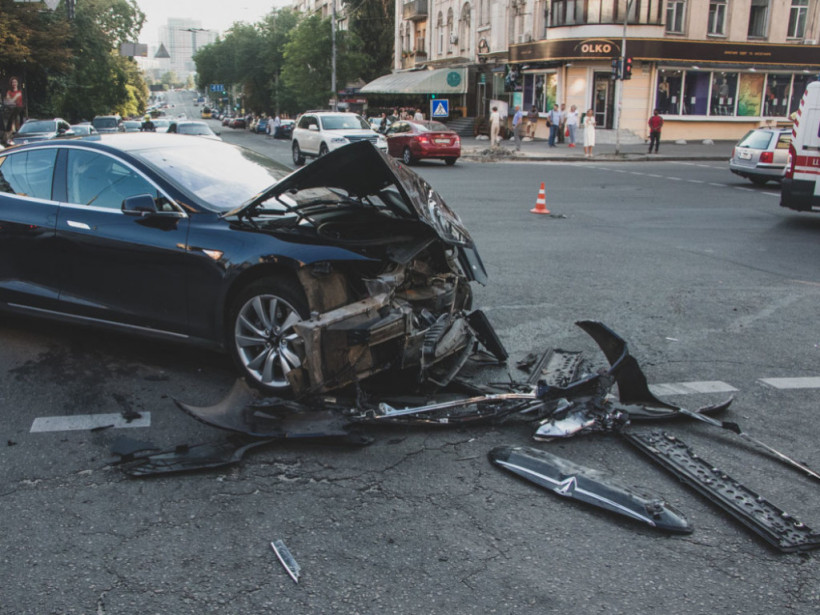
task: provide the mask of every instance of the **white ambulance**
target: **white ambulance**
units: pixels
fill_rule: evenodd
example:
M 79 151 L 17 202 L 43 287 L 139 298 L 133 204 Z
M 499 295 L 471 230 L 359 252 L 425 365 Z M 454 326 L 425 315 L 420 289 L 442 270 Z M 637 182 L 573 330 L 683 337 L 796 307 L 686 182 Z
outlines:
M 812 82 L 806 89 L 795 118 L 788 158 L 782 182 L 780 206 L 799 211 L 811 211 L 820 213 L 820 82 Z

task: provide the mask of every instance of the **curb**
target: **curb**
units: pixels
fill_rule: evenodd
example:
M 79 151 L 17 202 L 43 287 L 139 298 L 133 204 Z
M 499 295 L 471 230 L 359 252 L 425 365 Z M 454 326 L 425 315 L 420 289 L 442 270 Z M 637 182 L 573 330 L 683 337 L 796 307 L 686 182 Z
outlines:
M 726 155 L 655 155 L 651 156 L 646 154 L 601 154 L 595 155 L 591 158 L 570 156 L 528 155 L 520 155 L 512 154 L 495 157 L 476 153 L 466 153 L 462 152 L 461 159 L 490 163 L 501 162 L 562 162 L 587 163 L 603 161 L 612 162 L 636 162 L 659 161 L 715 161 L 728 162 L 730 156 Z

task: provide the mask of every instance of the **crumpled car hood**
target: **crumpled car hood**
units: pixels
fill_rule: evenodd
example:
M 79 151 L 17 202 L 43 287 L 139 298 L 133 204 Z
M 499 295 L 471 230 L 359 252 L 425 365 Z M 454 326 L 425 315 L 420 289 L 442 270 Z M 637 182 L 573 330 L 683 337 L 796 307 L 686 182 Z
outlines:
M 226 216 L 246 214 L 265 201 L 291 190 L 302 190 L 321 187 L 342 189 L 352 196 L 361 197 L 375 194 L 392 185 L 401 196 L 405 208 L 396 208 L 392 211 L 400 218 L 415 219 L 431 227 L 445 243 L 458 247 L 467 276 L 483 284 L 487 278 L 487 273 L 475 248 L 474 242 L 457 214 L 448 207 L 440 195 L 421 177 L 381 151 L 368 141 L 360 141 L 339 148 L 298 169 Z

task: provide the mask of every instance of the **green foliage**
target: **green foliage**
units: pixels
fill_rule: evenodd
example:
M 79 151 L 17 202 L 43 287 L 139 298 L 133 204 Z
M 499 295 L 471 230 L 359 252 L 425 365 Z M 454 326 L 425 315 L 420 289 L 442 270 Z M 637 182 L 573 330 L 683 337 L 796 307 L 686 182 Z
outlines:
M 119 56 L 118 50 L 121 42 L 136 41 L 145 19 L 135 0 L 83 0 L 77 3 L 75 19 L 71 24 L 66 19 L 65 7 L 62 3 L 56 11 L 42 11 L 39 5 L 0 0 L 0 67 L 24 67 L 29 116 L 60 115 L 71 121 L 118 109 L 144 108 L 147 97 L 147 90 L 141 74 L 133 60 Z
M 281 75 L 283 83 L 293 94 L 297 107 L 302 110 L 310 108 L 326 108 L 329 100 L 333 94 L 331 87 L 331 22 L 314 15 L 303 19 L 293 31 L 284 51 L 284 63 Z M 355 35 L 349 32 L 340 31 L 336 35 L 337 54 L 336 77 L 337 89 L 341 89 L 346 82 L 357 77 L 366 63 L 366 59 L 360 50 L 361 46 Z
M 366 61 L 359 76 L 366 81 L 370 81 L 391 71 L 393 62 L 394 36 L 394 0 L 343 0 L 348 17 L 350 32 L 354 33 L 362 43 L 362 50 Z M 430 29 L 428 36 L 433 33 Z

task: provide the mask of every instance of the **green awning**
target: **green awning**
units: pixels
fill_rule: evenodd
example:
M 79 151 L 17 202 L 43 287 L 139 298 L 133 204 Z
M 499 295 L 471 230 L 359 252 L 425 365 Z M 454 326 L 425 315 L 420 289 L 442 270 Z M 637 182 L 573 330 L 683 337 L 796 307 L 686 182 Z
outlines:
M 399 72 L 380 77 L 362 87 L 360 93 L 369 94 L 463 94 L 467 92 L 467 68 L 441 68 L 440 69 Z

